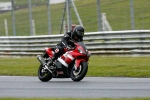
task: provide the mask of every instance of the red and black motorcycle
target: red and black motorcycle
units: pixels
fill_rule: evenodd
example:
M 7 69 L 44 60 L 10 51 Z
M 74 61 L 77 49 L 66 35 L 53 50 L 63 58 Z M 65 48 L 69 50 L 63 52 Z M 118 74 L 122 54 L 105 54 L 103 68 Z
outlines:
M 49 60 L 53 57 L 54 52 L 54 48 L 45 48 L 45 51 L 43 55 L 38 55 L 37 58 L 41 64 L 39 67 L 38 72 L 38 77 L 41 81 L 46 82 L 52 79 L 53 78 L 70 78 L 74 81 L 78 81 L 82 80 L 85 76 L 88 70 L 88 61 L 91 54 L 90 53 L 86 48 L 85 44 L 82 42 L 73 43 L 76 45 L 74 47 L 64 48 L 67 51 L 57 59 L 53 64 L 48 66 L 47 64 Z

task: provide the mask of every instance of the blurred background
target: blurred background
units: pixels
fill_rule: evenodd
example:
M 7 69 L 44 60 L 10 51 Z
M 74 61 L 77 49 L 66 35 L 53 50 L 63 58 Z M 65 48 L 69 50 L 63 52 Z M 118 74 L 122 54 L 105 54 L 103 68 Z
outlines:
M 111 30 L 115 31 L 124 30 L 146 30 L 150 29 L 150 1 L 148 0 L 73 0 L 75 1 L 69 0 L 0 0 L 0 36 L 23 36 L 44 35 L 63 34 L 67 31 L 72 29 L 74 27 L 79 24 L 83 25 L 85 28 L 86 32 L 107 31 L 111 31 Z

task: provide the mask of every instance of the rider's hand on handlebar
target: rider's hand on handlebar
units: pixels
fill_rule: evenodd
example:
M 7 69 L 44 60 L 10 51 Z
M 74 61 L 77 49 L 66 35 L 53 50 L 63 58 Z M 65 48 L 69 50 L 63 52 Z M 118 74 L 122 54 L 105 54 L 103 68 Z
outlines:
M 67 50 L 72 50 L 76 48 L 69 45 L 65 48 L 67 48 Z

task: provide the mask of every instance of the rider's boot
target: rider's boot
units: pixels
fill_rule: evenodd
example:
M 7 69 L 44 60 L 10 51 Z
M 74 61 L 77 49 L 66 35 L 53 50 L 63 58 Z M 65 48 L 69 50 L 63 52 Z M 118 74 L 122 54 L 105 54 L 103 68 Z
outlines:
M 48 59 L 47 65 L 50 66 L 51 65 L 55 62 L 55 58 L 53 56 L 52 58 Z
M 48 66 L 53 65 L 55 61 L 58 57 L 58 53 L 54 53 L 53 57 L 49 59 L 49 61 L 47 63 Z

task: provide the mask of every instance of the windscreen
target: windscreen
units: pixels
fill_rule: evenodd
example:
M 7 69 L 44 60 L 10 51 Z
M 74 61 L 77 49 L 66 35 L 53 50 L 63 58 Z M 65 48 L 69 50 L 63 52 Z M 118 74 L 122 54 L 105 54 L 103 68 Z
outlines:
M 77 44 L 78 44 L 86 51 L 87 50 L 85 45 L 84 42 L 77 42 Z

